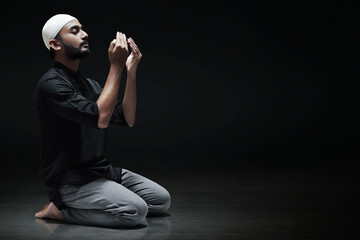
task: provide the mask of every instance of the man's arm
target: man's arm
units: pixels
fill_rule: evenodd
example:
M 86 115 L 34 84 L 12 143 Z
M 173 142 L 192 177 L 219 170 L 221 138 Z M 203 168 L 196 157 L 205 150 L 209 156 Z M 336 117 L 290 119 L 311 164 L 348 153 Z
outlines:
M 131 127 L 135 124 L 136 107 L 137 100 L 136 91 L 136 75 L 137 67 L 142 57 L 142 55 L 139 49 L 132 38 L 128 38 L 128 42 L 132 51 L 126 62 L 127 74 L 127 81 L 124 96 L 122 105 L 124 114 L 127 124 Z
M 125 34 L 117 32 L 116 38 L 111 42 L 108 50 L 108 54 L 110 63 L 110 70 L 104 88 L 97 101 L 97 105 L 99 110 L 98 128 L 107 128 L 115 106 L 118 94 L 120 83 L 121 76 L 128 54 L 128 50 L 126 38 Z

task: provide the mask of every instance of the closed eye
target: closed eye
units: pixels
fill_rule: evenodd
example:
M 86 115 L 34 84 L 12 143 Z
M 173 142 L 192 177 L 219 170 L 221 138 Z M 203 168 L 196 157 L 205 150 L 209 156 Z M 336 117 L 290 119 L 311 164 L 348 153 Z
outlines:
M 74 34 L 76 34 L 81 30 L 83 29 L 82 26 L 75 25 L 71 27 L 70 28 L 70 32 Z

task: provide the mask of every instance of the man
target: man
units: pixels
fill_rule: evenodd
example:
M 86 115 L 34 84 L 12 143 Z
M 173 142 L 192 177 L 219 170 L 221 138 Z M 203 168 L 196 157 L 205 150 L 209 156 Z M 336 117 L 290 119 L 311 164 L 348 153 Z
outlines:
M 109 163 L 104 154 L 106 131 L 109 124 L 113 124 L 132 127 L 135 121 L 136 103 L 136 71 L 142 55 L 134 40 L 126 37 L 124 33 L 116 32 L 116 38 L 110 44 L 108 51 L 110 70 L 104 87 L 102 89 L 97 82 L 81 75 L 78 69 L 81 58 L 90 54 L 88 36 L 80 23 L 76 18 L 66 14 L 58 14 L 49 19 L 45 24 L 42 31 L 43 40 L 55 62 L 54 66 L 45 73 L 38 83 L 36 89 L 36 103 L 40 119 L 42 142 L 42 161 L 40 173 L 44 189 L 51 202 L 34 215 L 38 218 L 48 218 L 72 223 L 111 227 L 130 227 L 135 226 L 142 222 L 147 214 L 164 214 L 170 206 L 170 196 L 167 190 L 156 183 L 140 175 L 125 169 L 114 167 Z M 117 98 L 122 73 L 125 67 L 127 71 L 127 81 L 122 104 Z M 131 50 L 130 56 L 128 46 Z

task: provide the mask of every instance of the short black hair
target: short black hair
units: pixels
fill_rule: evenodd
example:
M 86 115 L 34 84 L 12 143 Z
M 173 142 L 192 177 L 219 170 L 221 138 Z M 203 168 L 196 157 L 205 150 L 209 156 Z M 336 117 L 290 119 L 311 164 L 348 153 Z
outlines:
M 50 50 L 48 51 L 50 51 L 50 55 L 53 60 L 55 57 L 55 53 L 56 53 L 54 49 L 50 46 Z M 55 37 L 54 39 L 61 41 L 62 41 L 60 34 L 58 33 Z

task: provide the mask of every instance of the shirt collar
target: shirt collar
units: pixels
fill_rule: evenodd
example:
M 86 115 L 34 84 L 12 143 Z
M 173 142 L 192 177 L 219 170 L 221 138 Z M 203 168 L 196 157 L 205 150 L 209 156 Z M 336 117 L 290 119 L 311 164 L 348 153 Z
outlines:
M 76 79 L 80 76 L 79 70 L 77 73 L 74 73 L 73 71 L 63 64 L 55 61 L 54 66 L 56 68 L 58 68 L 66 72 L 71 78 Z

